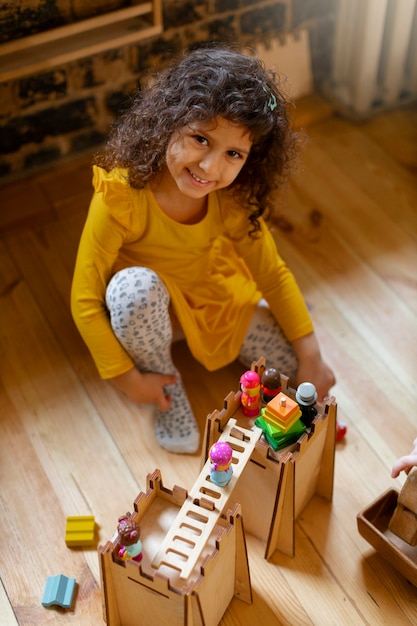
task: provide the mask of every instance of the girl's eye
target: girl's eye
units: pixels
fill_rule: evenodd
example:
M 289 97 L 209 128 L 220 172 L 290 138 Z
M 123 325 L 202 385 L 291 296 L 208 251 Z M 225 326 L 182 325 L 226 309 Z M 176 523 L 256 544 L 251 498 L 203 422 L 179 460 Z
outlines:
M 199 135 L 195 134 L 197 135 L 194 135 L 195 140 L 199 143 L 203 145 L 207 145 L 208 143 L 207 139 L 203 136 Z
M 232 150 L 230 151 L 228 151 L 228 155 L 233 158 L 236 159 L 238 159 L 242 158 L 242 154 L 236 151 Z

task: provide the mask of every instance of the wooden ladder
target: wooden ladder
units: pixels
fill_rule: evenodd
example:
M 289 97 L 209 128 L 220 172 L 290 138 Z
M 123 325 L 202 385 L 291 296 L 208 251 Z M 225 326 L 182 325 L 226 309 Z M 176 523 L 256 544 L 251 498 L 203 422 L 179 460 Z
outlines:
M 233 449 L 232 463 L 233 471 L 232 478 L 226 487 L 219 487 L 210 481 L 210 459 L 207 460 L 201 472 L 163 541 L 159 550 L 153 560 L 152 566 L 157 569 L 163 565 L 173 568 L 179 572 L 180 578 L 187 579 L 195 567 L 200 556 L 227 503 L 240 476 L 251 456 L 257 442 L 262 434 L 262 430 L 256 427 L 252 430 L 236 427 L 236 419 L 230 418 L 218 441 L 227 442 Z

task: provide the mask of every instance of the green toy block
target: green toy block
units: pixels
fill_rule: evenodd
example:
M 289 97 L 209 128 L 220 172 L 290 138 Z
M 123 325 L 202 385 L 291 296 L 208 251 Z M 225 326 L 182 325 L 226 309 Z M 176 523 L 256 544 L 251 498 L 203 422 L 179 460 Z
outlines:
M 279 450 L 297 441 L 302 434 L 306 431 L 306 426 L 299 420 L 286 432 L 284 432 L 276 426 L 273 425 L 265 421 L 262 417 L 258 417 L 255 421 L 255 424 L 262 429 L 266 439 L 274 450 Z

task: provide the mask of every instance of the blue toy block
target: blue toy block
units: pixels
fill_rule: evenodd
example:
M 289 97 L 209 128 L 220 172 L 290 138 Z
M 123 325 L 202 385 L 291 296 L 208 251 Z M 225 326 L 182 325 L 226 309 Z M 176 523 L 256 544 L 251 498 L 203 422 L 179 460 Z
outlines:
M 69 578 L 61 574 L 54 576 L 49 576 L 47 579 L 42 600 L 42 605 L 46 607 L 53 605 L 58 605 L 65 609 L 70 608 L 73 600 L 76 582 L 75 578 Z

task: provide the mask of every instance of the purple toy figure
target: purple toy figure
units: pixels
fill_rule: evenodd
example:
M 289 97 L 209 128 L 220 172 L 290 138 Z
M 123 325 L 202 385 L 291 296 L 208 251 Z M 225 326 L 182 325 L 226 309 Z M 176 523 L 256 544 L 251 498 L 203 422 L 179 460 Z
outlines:
M 231 446 L 225 442 L 216 442 L 211 448 L 209 454 L 209 458 L 211 462 L 210 477 L 210 481 L 218 486 L 223 487 L 227 485 L 232 477 L 233 471 L 231 464 L 233 451 Z
M 139 562 L 142 560 L 142 543 L 140 540 L 140 527 L 132 518 L 130 513 L 125 514 L 127 515 L 121 516 L 118 520 L 118 525 L 117 529 L 120 536 L 121 549 L 119 549 L 118 556 L 124 560 L 129 559 Z
M 259 406 L 260 408 L 260 380 L 259 376 L 255 371 L 249 370 L 244 373 L 240 378 L 242 411 L 245 416 L 250 417 L 257 417 L 260 413 Z
M 282 387 L 281 382 L 280 375 L 279 371 L 275 368 L 272 367 L 265 369 L 261 379 L 261 384 L 262 398 L 265 403 L 267 403 L 271 400 L 281 391 Z

